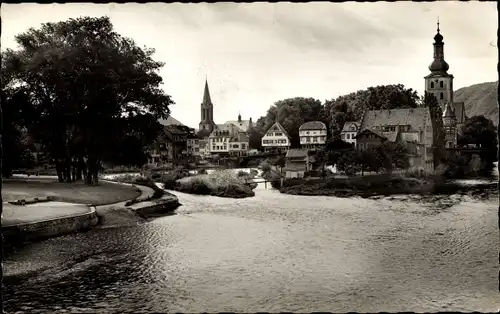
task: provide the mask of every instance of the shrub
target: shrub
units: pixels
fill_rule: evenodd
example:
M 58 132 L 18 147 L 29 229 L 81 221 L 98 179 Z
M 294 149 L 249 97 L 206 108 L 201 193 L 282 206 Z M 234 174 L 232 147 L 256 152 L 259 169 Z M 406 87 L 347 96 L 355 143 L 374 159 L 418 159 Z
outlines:
M 207 174 L 207 172 L 205 168 L 200 168 L 202 169 L 199 169 L 197 173 L 200 174 Z
M 246 171 L 242 170 L 240 170 L 239 172 L 238 170 L 237 176 L 241 178 L 249 176 L 248 175 L 248 173 Z
M 250 173 L 252 176 L 256 176 L 258 173 L 259 172 L 255 169 L 251 169 Z
M 207 195 L 211 194 L 212 191 L 209 185 L 204 180 L 196 178 L 194 178 L 191 182 L 191 193 L 202 195 Z

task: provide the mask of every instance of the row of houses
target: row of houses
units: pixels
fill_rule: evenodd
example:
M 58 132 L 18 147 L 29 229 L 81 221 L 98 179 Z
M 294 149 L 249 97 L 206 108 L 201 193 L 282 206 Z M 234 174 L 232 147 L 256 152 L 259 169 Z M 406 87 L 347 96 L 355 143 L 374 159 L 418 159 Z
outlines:
M 345 123 L 341 132 L 341 140 L 350 143 L 357 149 L 363 151 L 387 142 L 401 143 L 407 147 L 410 167 L 415 167 L 428 170 L 432 170 L 434 166 L 433 154 L 434 138 L 434 132 L 429 108 L 425 107 L 416 108 L 366 111 L 363 115 L 361 121 L 351 121 Z M 311 159 L 311 150 L 304 149 L 288 149 L 285 171 L 287 177 L 302 177 L 305 171 L 313 170 L 313 163 Z M 457 118 L 456 111 L 450 104 L 446 104 L 442 117 L 446 140 L 445 144 L 447 148 L 457 147 L 457 134 L 459 134 L 459 125 L 463 124 L 464 117 Z

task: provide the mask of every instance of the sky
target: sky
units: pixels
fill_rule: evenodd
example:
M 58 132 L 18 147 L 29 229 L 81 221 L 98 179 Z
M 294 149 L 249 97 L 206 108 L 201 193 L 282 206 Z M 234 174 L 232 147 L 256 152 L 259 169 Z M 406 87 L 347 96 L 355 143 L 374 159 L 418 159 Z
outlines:
M 498 60 L 497 39 L 498 17 L 495 2 L 466 2 L 444 1 L 422 3 L 401 1 L 394 3 L 387 2 L 365 3 L 348 2 L 344 3 L 207 3 L 185 4 L 176 3 L 122 4 L 2 4 L 2 28 L 1 47 L 16 49 L 15 35 L 46 22 L 55 22 L 83 16 L 109 16 L 117 32 L 132 39 L 140 46 L 156 49 L 154 59 L 166 63 L 160 72 L 164 81 L 163 88 L 176 102 L 171 107 L 171 115 L 186 125 L 197 128 L 200 121 L 200 109 L 205 81 L 208 77 L 216 124 L 237 119 L 239 112 L 245 120 L 252 117 L 254 121 L 263 116 L 275 101 L 295 97 L 312 97 L 322 101 L 372 86 L 401 83 L 423 95 L 424 79 L 433 57 L 433 42 L 438 16 L 445 45 L 445 57 L 455 78 L 454 85 L 456 89 L 474 84 L 498 80 L 497 65 Z

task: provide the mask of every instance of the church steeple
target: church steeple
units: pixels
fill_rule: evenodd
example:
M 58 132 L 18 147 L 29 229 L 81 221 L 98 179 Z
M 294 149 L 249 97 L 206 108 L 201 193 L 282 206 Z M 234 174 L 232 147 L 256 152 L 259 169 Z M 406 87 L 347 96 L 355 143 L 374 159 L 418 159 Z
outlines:
M 203 98 L 203 105 L 207 106 L 212 104 L 209 90 L 207 78 L 206 79 L 204 91 Z
M 206 78 L 203 96 L 203 99 L 201 105 L 201 120 L 199 124 L 199 127 L 200 131 L 203 130 L 207 130 L 208 132 L 212 132 L 215 124 L 213 118 L 213 104 L 211 100 L 208 84 L 208 82 L 207 78 Z
M 434 58 L 433 62 L 429 66 L 429 70 L 433 73 L 445 73 L 449 70 L 449 66 L 444 59 L 444 46 L 443 37 L 440 31 L 440 24 L 438 18 L 437 27 L 437 33 L 434 37 Z

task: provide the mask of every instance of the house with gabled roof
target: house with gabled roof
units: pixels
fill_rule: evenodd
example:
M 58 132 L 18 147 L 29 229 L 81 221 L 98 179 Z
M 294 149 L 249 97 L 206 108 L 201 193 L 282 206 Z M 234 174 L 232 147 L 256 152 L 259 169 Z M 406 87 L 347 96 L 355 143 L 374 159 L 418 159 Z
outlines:
M 362 118 L 360 126 L 360 130 L 355 137 L 356 141 L 356 146 L 358 150 L 364 150 L 381 144 L 386 141 L 402 143 L 406 145 L 410 153 L 410 166 L 414 166 L 429 169 L 433 169 L 433 130 L 429 108 L 417 108 L 382 110 L 373 110 L 365 111 Z
M 277 121 L 266 131 L 266 132 L 262 138 L 261 141 L 263 149 L 267 152 L 272 151 L 286 152 L 290 148 L 291 142 L 290 137 L 284 127 Z
M 303 124 L 299 127 L 299 133 L 300 143 L 301 147 L 313 149 L 326 145 L 327 133 L 327 127 L 323 122 L 319 121 L 310 121 Z
M 300 178 L 304 177 L 305 172 L 312 170 L 312 162 L 310 154 L 308 149 L 289 149 L 286 154 L 285 159 L 285 167 L 284 169 L 286 178 Z
M 359 130 L 360 124 L 358 121 L 347 121 L 349 122 L 345 122 L 343 128 L 341 132 L 341 140 L 352 144 L 356 147 L 356 141 L 355 137 Z

